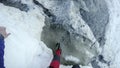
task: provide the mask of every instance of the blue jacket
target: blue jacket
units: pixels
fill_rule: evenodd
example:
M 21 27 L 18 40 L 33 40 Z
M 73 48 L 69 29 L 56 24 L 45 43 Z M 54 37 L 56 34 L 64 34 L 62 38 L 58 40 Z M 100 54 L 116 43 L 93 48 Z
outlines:
M 4 38 L 0 33 L 0 68 L 5 68 L 4 65 L 4 49 L 5 47 L 4 42 Z

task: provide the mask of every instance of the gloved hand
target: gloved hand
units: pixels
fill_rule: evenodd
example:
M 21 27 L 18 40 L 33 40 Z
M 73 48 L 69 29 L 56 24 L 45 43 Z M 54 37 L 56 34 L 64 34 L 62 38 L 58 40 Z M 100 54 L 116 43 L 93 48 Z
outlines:
M 0 34 L 5 38 L 6 38 L 11 34 L 6 32 L 6 28 L 1 26 L 0 27 Z
M 56 43 L 56 50 L 60 49 L 61 51 L 60 43 Z
M 60 56 L 61 54 L 61 50 L 60 43 L 56 43 L 56 49 L 55 53 Z

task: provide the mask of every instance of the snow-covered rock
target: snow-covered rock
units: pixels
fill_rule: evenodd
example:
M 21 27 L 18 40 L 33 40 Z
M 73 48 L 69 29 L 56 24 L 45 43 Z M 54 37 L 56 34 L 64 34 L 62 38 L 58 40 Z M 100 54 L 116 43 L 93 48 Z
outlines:
M 7 28 L 7 32 L 11 33 L 11 34 L 5 41 L 5 57 L 4 55 L 5 63 L 5 67 L 8 68 L 47 68 L 52 60 L 53 56 L 52 50 L 55 50 L 55 43 L 60 42 L 62 50 L 61 63 L 61 68 L 71 68 L 73 64 L 80 64 L 81 68 L 119 68 L 120 66 L 120 62 L 119 58 L 120 54 L 119 39 L 120 32 L 119 30 L 120 12 L 119 7 L 120 9 L 120 1 L 118 0 L 0 0 L 0 26 L 4 26 Z M 69 66 L 64 66 L 67 65 Z
M 106 25 L 107 22 L 105 21 L 104 23 L 104 19 L 109 19 L 107 7 L 106 5 L 104 6 L 95 6 L 95 3 L 97 3 L 101 5 L 105 3 L 104 1 L 99 2 L 99 1 L 96 2 L 90 5 L 92 6 L 87 8 L 88 3 L 89 4 L 90 4 L 88 1 L 87 5 L 85 3 L 87 2 L 79 0 L 75 1 L 74 0 L 56 1 L 51 1 L 49 2 L 49 0 L 47 1 L 38 0 L 39 4 L 43 6 L 48 8 L 49 12 L 50 15 L 51 13 L 51 17 L 47 12 L 48 17 L 46 17 L 45 25 L 43 29 L 42 36 L 42 42 L 43 40 L 45 44 L 46 42 L 46 45 L 54 50 L 56 42 L 60 42 L 61 43 L 62 51 L 62 61 L 61 59 L 62 64 L 76 64 L 76 62 L 70 60 L 66 60 L 65 56 L 66 57 L 70 56 L 69 55 L 77 58 L 79 62 L 77 62 L 77 64 L 88 65 L 86 64 L 90 63 L 92 58 L 97 56 L 99 55 L 101 50 L 100 46 L 101 42 L 98 42 L 98 39 L 102 37 L 103 39 L 105 33 L 104 33 Z M 99 9 L 106 10 L 104 14 L 103 12 Z M 94 11 L 93 12 L 92 7 L 96 7 L 93 9 L 97 9 Z M 102 14 L 103 15 L 100 15 L 97 14 L 98 12 Z M 100 18 L 98 20 L 102 20 L 97 22 L 97 18 Z M 83 16 L 84 16 L 85 19 L 84 21 L 82 17 Z M 48 4 L 48 1 L 50 4 L 51 5 L 46 5 Z M 90 14 L 88 16 L 85 14 Z M 88 24 L 93 24 L 89 26 Z M 100 30 L 100 27 L 104 27 L 102 28 Z M 106 17 L 103 16 L 104 15 L 106 15 Z M 87 20 L 88 20 L 90 21 L 89 23 Z M 86 18 L 87 17 L 89 19 L 86 19 Z M 84 10 L 84 12 L 82 11 L 83 10 Z M 85 22 L 86 21 L 87 21 L 87 23 Z M 91 0 L 90 2 L 92 2 Z M 82 13 L 80 13 L 81 11 Z M 85 17 L 84 15 L 86 15 Z M 94 18 L 95 16 L 96 18 Z M 79 5 L 80 4 L 82 5 Z M 104 7 L 106 8 L 103 8 Z M 98 23 L 95 23 L 96 22 Z M 91 30 L 92 29 L 94 30 Z M 95 35 L 97 36 L 94 36 Z

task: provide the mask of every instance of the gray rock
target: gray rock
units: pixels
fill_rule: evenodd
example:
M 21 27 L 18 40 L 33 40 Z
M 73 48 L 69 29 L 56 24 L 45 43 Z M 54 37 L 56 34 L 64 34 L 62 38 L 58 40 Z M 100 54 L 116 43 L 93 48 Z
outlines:
M 40 7 L 43 8 L 43 11 L 45 14 L 46 15 L 45 22 L 46 25 L 44 26 L 42 34 L 41 39 L 47 46 L 53 50 L 55 50 L 55 45 L 58 41 L 61 45 L 62 50 L 61 63 L 67 65 L 79 64 L 86 65 L 91 62 L 92 58 L 99 55 L 101 51 L 100 50 L 99 44 L 103 46 L 105 42 L 104 38 L 105 28 L 108 22 L 109 17 L 108 10 L 106 4 L 103 0 L 102 1 L 96 0 L 89 1 L 85 0 L 59 0 L 61 1 L 55 0 L 49 0 L 45 1 L 39 0 L 34 0 L 34 3 Z M 73 60 L 68 58 L 72 58 L 70 57 L 74 58 Z M 49 1 L 50 5 L 48 3 Z
M 103 46 L 105 42 L 105 37 L 104 39 L 105 34 L 105 30 L 106 26 L 108 23 L 109 19 L 109 15 L 107 6 L 104 0 L 84 0 L 85 4 L 86 2 L 87 8 L 90 10 L 88 11 L 83 10 L 85 9 L 80 9 L 80 13 L 82 16 L 82 17 L 87 24 L 88 24 L 92 31 L 94 35 L 100 44 L 102 46 Z
M 21 0 L 0 0 L 0 2 L 7 6 L 14 7 L 20 9 L 22 11 L 23 11 L 27 12 L 29 9 L 28 5 L 26 4 L 21 3 Z

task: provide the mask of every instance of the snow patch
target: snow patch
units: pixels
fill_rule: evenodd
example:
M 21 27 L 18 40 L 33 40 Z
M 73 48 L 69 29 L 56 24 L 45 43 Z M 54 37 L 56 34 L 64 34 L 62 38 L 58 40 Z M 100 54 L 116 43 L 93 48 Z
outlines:
M 80 61 L 79 59 L 71 55 L 70 56 L 66 56 L 65 59 L 65 60 L 70 61 L 77 63 L 81 62 Z
M 0 26 L 2 26 L 6 27 L 8 33 L 12 33 L 11 34 L 8 38 L 5 39 L 5 53 L 4 57 L 5 61 L 5 67 L 8 68 L 47 68 L 49 65 L 53 57 L 52 51 L 48 48 L 46 46 L 40 39 L 43 26 L 44 26 L 44 18 L 45 18 L 43 14 L 41 9 L 37 9 L 34 5 L 35 9 L 33 10 L 31 10 L 28 12 L 27 13 L 25 12 L 20 11 L 20 10 L 13 7 L 5 6 L 2 4 L 0 4 L 0 9 L 1 7 L 0 14 Z

